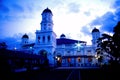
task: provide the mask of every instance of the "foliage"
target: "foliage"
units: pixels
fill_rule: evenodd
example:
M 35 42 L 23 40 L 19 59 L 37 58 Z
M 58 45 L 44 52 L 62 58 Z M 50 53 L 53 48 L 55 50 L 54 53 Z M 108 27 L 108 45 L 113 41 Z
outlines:
M 120 20 L 116 26 L 115 26 L 113 31 L 114 33 L 113 37 L 114 47 L 115 45 L 114 51 L 115 55 L 117 58 L 120 57 Z
M 6 49 L 7 48 L 7 44 L 5 42 L 1 42 L 0 45 L 0 49 Z
M 113 36 L 112 36 L 108 34 L 102 34 L 102 36 L 97 40 L 98 46 L 99 47 L 95 50 L 99 53 L 96 54 L 103 54 L 104 52 L 109 54 L 110 56 L 109 57 L 113 58 L 114 57 L 117 62 L 118 57 L 119 59 L 120 57 L 120 22 L 118 22 L 118 23 L 114 28 L 113 32 L 114 32 Z

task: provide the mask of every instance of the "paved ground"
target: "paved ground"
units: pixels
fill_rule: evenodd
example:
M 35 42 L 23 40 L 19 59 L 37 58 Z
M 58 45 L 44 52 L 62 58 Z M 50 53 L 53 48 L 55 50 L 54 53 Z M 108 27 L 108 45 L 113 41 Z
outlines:
M 118 72 L 120 71 L 115 71 L 103 69 L 95 68 L 83 68 L 85 69 L 79 68 L 67 68 L 69 69 L 65 68 L 67 69 L 63 68 L 58 68 L 56 69 L 52 69 L 48 71 L 42 71 L 36 70 L 38 71 L 32 71 L 17 73 L 13 73 L 7 74 L 7 72 L 5 76 L 5 74 L 3 75 L 1 74 L 0 80 L 109 80 L 113 79 L 111 80 L 117 80 L 115 79 L 119 80 L 120 79 L 118 75 L 117 76 L 117 72 Z

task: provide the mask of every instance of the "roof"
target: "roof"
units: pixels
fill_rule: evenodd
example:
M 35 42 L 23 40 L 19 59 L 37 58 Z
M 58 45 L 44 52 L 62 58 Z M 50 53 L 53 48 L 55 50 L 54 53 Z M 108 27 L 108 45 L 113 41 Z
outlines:
M 92 33 L 97 32 L 99 32 L 99 29 L 95 28 L 92 30 Z
M 25 34 L 21 37 L 24 38 L 29 38 L 27 34 Z
M 45 58 L 40 55 L 32 54 L 26 53 L 22 51 L 19 51 L 7 50 L 0 49 L 0 57 L 5 58 L 22 58 L 26 59 L 24 58 L 29 59 L 42 59 Z
M 57 41 L 57 45 L 68 44 L 73 44 L 78 43 L 78 41 L 81 43 L 87 43 L 84 41 L 75 40 L 71 39 L 64 38 L 60 38 L 55 41 Z
M 48 8 L 47 8 L 43 11 L 42 15 L 44 13 L 51 13 L 52 15 L 52 11 Z
M 28 44 L 21 46 L 24 47 L 32 47 L 36 44 L 34 43 L 30 43 L 32 44 Z

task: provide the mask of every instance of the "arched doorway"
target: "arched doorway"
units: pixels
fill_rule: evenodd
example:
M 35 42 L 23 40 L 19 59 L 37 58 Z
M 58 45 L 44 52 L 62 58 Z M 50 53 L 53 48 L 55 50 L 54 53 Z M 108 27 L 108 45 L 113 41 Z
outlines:
M 49 66 L 49 60 L 47 56 L 48 52 L 45 50 L 41 50 L 37 53 L 43 57 L 43 60 L 40 62 L 42 63 L 41 68 L 43 69 L 47 69 Z
M 46 58 L 47 58 L 47 53 L 49 53 L 45 50 L 40 50 L 38 54 Z

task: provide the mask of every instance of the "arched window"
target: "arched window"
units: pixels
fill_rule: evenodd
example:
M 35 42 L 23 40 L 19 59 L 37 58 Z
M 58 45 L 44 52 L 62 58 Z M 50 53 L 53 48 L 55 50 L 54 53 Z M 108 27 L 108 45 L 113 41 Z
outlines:
M 43 44 L 45 41 L 45 36 L 43 36 Z
M 50 36 L 48 36 L 48 42 L 50 42 Z
M 38 43 L 40 43 L 40 37 L 38 37 Z
M 92 62 L 92 57 L 88 57 L 88 62 Z
M 67 58 L 68 63 L 70 63 L 71 62 L 71 58 Z
M 44 25 L 44 30 L 46 30 L 46 27 Z
M 77 58 L 79 63 L 80 61 L 81 63 L 81 58 L 80 57 Z

